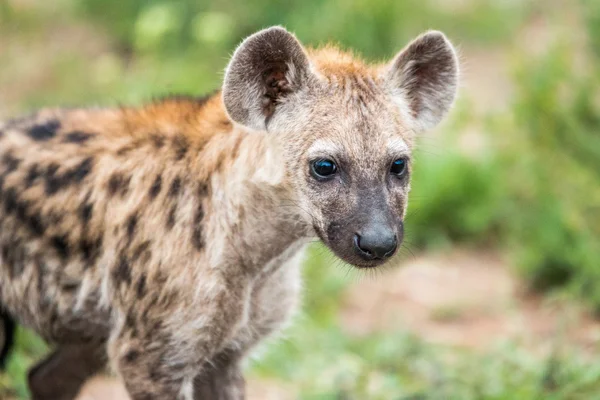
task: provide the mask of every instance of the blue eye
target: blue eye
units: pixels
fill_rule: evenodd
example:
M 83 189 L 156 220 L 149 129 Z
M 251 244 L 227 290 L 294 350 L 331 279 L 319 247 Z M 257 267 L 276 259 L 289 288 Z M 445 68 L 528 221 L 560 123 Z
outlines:
M 392 164 L 390 168 L 390 172 L 395 175 L 400 176 L 404 175 L 406 171 L 406 165 L 407 163 L 405 159 L 396 159 Z
M 318 178 L 326 178 L 336 173 L 337 169 L 336 163 L 331 160 L 327 159 L 320 159 L 313 161 L 311 167 L 311 171 L 314 176 Z

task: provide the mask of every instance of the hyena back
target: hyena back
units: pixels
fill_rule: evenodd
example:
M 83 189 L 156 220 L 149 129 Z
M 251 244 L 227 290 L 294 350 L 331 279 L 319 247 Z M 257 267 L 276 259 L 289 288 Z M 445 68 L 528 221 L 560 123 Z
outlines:
M 7 313 L 57 347 L 55 352 L 28 374 L 33 399 L 73 399 L 85 379 L 109 366 L 121 377 L 132 399 L 242 399 L 245 393 L 239 364 L 255 344 L 283 327 L 296 306 L 300 286 L 299 269 L 304 243 L 317 236 L 340 258 L 358 267 L 369 268 L 385 263 L 401 245 L 408 194 L 414 134 L 438 124 L 452 104 L 456 92 L 458 68 L 454 48 L 440 32 L 428 32 L 415 40 L 386 65 L 369 65 L 332 47 L 308 51 L 284 28 L 274 27 L 251 36 L 238 47 L 227 69 L 222 91 L 206 98 L 169 98 L 139 108 L 47 110 L 0 125 L 0 300 Z

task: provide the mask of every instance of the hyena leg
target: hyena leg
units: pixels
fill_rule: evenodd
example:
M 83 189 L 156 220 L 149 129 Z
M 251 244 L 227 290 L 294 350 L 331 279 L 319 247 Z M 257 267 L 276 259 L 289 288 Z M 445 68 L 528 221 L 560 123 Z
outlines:
M 157 339 L 158 335 L 151 339 L 142 339 L 138 336 L 132 336 L 130 332 L 124 338 L 120 338 L 112 342 L 110 348 L 111 365 L 116 365 L 128 392 L 132 400 L 244 400 L 245 383 L 239 365 L 239 358 L 224 353 L 216 358 L 214 362 L 202 364 L 198 362 L 198 355 L 191 350 L 182 350 L 183 343 L 179 347 Z M 199 369 L 200 373 L 195 375 Z
M 206 364 L 199 375 L 194 379 L 194 400 L 204 400 L 208 399 L 215 400 L 241 400 L 245 399 L 245 382 L 237 355 L 225 352 L 218 356 L 210 364 Z
M 188 360 L 175 359 L 169 348 L 169 344 L 158 340 L 141 339 L 128 332 L 125 337 L 120 337 L 112 341 L 110 345 L 109 355 L 111 359 L 110 364 L 115 366 L 124 383 L 131 400 L 188 400 L 185 394 L 185 385 L 192 363 Z
M 233 286 L 231 278 L 226 288 L 212 296 L 211 301 L 221 307 L 216 307 L 212 304 L 205 305 L 207 309 L 202 319 L 201 329 L 192 329 L 185 325 L 197 323 L 182 316 L 176 322 L 166 323 L 172 313 L 158 308 L 144 310 L 139 306 L 135 309 L 124 310 L 118 319 L 125 321 L 117 335 L 113 334 L 109 346 L 110 364 L 116 367 L 132 400 L 161 400 L 192 399 L 194 379 L 205 360 L 214 358 L 214 354 L 224 347 L 231 328 L 236 326 L 244 314 L 245 296 L 236 296 L 231 293 L 246 293 L 246 289 L 243 285 Z M 174 325 L 181 322 L 181 328 Z
M 102 345 L 92 344 L 79 345 L 62 345 L 49 356 L 30 370 L 28 377 L 29 388 L 33 400 L 73 400 L 87 379 L 104 369 L 106 365 L 106 348 Z

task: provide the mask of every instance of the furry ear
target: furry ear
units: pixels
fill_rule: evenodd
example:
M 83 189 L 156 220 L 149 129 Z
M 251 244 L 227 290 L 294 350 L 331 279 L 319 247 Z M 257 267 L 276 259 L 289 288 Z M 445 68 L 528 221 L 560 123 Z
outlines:
M 442 32 L 430 31 L 417 38 L 402 50 L 386 68 L 384 74 L 385 84 L 391 89 L 393 97 L 407 116 L 412 119 L 414 131 L 420 131 L 432 128 L 440 122 L 452 105 L 456 96 L 458 81 L 459 69 L 457 55 L 452 45 Z
M 235 51 L 226 70 L 223 88 L 223 98 L 226 109 L 229 115 L 234 121 L 256 130 L 265 130 L 270 119 L 277 111 L 278 105 L 290 94 L 299 90 L 305 85 L 309 74 L 309 60 L 302 46 L 296 38 L 282 27 L 272 27 L 253 34 L 242 42 Z

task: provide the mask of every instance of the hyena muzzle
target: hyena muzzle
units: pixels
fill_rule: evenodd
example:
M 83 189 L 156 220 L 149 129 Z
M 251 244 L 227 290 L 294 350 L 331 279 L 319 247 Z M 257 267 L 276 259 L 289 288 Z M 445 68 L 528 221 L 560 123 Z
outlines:
M 227 68 L 222 90 L 205 98 L 172 97 L 140 107 L 81 109 L 48 109 L 0 125 L 0 301 L 3 313 L 5 343 L 10 345 L 13 318 L 38 333 L 56 349 L 28 374 L 33 400 L 73 400 L 86 378 L 109 369 L 121 378 L 133 400 L 166 399 L 243 399 L 245 388 L 240 363 L 257 343 L 281 329 L 297 306 L 300 288 L 299 267 L 305 243 L 317 237 L 340 258 L 355 267 L 372 268 L 391 260 L 402 242 L 411 171 L 413 142 L 417 134 L 436 125 L 452 106 L 457 89 L 458 65 L 455 50 L 443 34 L 433 31 L 419 36 L 388 63 L 372 66 L 334 47 L 306 50 L 293 35 L 278 26 L 251 35 L 238 46 Z

